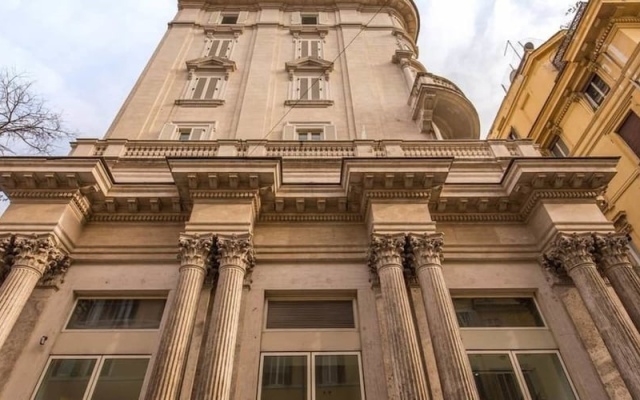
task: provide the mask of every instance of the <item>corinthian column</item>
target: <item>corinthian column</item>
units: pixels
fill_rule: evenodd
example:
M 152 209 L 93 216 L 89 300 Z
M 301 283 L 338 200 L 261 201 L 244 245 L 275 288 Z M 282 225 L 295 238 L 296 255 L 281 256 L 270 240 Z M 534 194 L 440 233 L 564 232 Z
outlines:
M 594 259 L 594 240 L 591 234 L 567 234 L 559 233 L 554 242 L 552 250 L 546 255 L 547 267 L 561 273 L 565 271 L 573 281 L 585 305 L 612 357 L 630 393 L 634 399 L 640 399 L 640 340 L 640 336 L 614 301 L 602 278 L 598 273 Z
M 252 268 L 254 262 L 251 236 L 247 234 L 240 237 L 234 235 L 226 237 L 219 236 L 217 243 L 218 278 L 206 347 L 206 355 L 203 367 L 204 384 L 198 396 L 199 399 L 214 400 L 230 400 L 231 383 L 238 330 L 242 292 L 245 276 Z
M 629 239 L 626 235 L 609 233 L 604 235 L 598 234 L 594 236 L 596 248 L 596 256 L 600 269 L 609 280 L 628 313 L 636 328 L 640 329 L 640 278 L 635 272 L 630 258 Z
M 453 304 L 443 276 L 441 261 L 442 257 L 443 234 L 425 234 L 418 236 L 410 236 L 410 244 L 416 271 L 424 302 L 438 370 L 444 397 L 449 400 L 468 400 L 479 399 L 468 357 L 461 338 Z
M 373 235 L 370 250 L 370 266 L 378 277 L 388 323 L 390 346 L 395 384 L 401 399 L 414 400 L 424 400 L 429 399 L 427 384 L 410 307 L 404 279 L 403 266 L 405 239 L 404 235 Z
M 211 237 L 201 238 L 197 235 L 181 235 L 179 242 L 179 256 L 180 264 L 178 283 L 174 298 L 174 302 L 165 325 L 149 384 L 146 399 L 151 400 L 173 400 L 178 398 L 183 376 L 188 349 L 193 331 L 199 296 L 207 271 L 207 264 L 212 244 Z
M 19 235 L 12 238 L 4 238 L 0 243 L 1 251 L 5 259 L 13 258 L 13 265 L 9 268 L 5 265 L 6 274 L 0 290 L 0 348 L 2 347 L 35 287 L 39 281 L 47 281 L 59 274 L 64 274 L 69 266 L 69 259 L 58 247 L 57 239 L 52 234 L 36 235 L 28 236 Z

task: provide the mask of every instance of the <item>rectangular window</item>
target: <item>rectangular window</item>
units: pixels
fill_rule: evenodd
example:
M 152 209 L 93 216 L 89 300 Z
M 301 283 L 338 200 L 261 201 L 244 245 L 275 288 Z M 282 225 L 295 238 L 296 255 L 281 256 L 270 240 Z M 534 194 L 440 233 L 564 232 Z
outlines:
M 552 399 L 575 400 L 576 396 L 557 353 L 553 352 L 504 352 L 500 353 L 470 353 L 469 358 L 475 381 L 481 400 L 525 400 L 525 393 L 532 399 Z
M 594 74 L 589 82 L 586 87 L 584 91 L 587 98 L 594 108 L 598 108 L 604 100 L 610 89 L 606 82 L 600 77 L 596 74 Z
M 267 306 L 267 312 L 266 329 L 355 329 L 355 324 L 354 309 L 353 300 L 269 300 Z
M 358 353 L 292 353 L 288 354 L 263 354 L 259 400 L 340 400 L 344 399 L 359 400 L 363 398 L 360 358 Z
M 205 48 L 205 52 L 206 56 L 212 56 L 229 59 L 232 51 L 234 40 L 230 38 L 226 39 L 211 39 L 206 42 Z
M 509 140 L 518 140 L 519 138 L 519 136 L 515 128 L 511 127 L 508 137 Z
M 103 356 L 81 357 L 70 358 L 52 357 L 40 381 L 37 391 L 31 399 L 36 400 L 58 400 L 62 399 L 77 400 L 87 399 L 92 400 L 137 400 L 140 395 L 149 360 L 149 357 Z
M 482 298 L 476 298 L 458 297 L 460 298 L 453 298 L 454 307 L 460 328 L 483 328 L 506 327 L 543 327 L 544 324 L 533 299 L 529 297 L 516 298 L 510 297 Z
M 553 140 L 551 145 L 549 146 L 549 150 L 553 156 L 558 157 L 567 157 L 570 153 L 568 147 L 560 137 L 558 136 Z
M 299 58 L 309 57 L 316 58 L 323 58 L 322 51 L 322 40 L 314 40 L 302 39 L 297 41 L 296 57 Z
M 179 134 L 178 139 L 181 141 L 186 141 L 203 140 L 207 129 L 206 127 L 182 127 L 177 129 Z
M 301 21 L 302 25 L 318 25 L 319 21 L 319 17 L 318 14 L 302 14 L 301 17 Z
M 636 156 L 640 157 L 640 117 L 634 112 L 631 110 L 617 131 L 619 135 L 626 143 L 636 155 Z
M 306 129 L 302 128 L 304 129 L 298 129 L 296 130 L 297 140 L 302 141 L 321 141 L 322 139 L 322 129 Z
M 221 24 L 237 24 L 239 15 L 237 14 L 224 14 L 222 15 Z
M 202 76 L 195 78 L 190 90 L 190 98 L 197 100 L 209 100 L 221 98 L 221 93 L 223 78 L 216 76 Z
M 81 299 L 77 300 L 75 307 L 68 323 L 66 329 L 80 329 L 84 330 L 91 329 L 158 329 L 162 318 L 166 300 L 164 299 Z
M 324 98 L 324 88 L 323 90 L 324 83 L 322 78 L 314 77 L 297 77 L 297 99 L 302 100 L 320 100 Z

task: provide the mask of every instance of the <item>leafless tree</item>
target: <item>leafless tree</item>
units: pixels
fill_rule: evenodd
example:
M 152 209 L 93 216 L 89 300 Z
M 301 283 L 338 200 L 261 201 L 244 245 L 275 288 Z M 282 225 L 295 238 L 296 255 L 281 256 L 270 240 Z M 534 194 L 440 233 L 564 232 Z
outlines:
M 0 154 L 15 154 L 21 152 L 44 154 L 50 154 L 54 148 L 56 140 L 72 138 L 74 135 L 64 127 L 61 114 L 52 110 L 47 106 L 46 101 L 33 91 L 33 83 L 20 74 L 6 68 L 0 68 Z

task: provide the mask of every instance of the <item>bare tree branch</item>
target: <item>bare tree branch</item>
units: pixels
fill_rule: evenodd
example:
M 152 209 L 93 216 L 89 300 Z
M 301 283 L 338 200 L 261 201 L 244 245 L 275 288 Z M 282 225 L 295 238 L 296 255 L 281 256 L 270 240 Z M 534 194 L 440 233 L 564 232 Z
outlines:
M 24 149 L 29 153 L 50 154 L 58 140 L 73 138 L 75 135 L 64 127 L 61 114 L 48 108 L 45 100 L 33 91 L 32 82 L 27 80 L 24 76 L 4 68 L 0 68 L 0 154 L 16 153 Z

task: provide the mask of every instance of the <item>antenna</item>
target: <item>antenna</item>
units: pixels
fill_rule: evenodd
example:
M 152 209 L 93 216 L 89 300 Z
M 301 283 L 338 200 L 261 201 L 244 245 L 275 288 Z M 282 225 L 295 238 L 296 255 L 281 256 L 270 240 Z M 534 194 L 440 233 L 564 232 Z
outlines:
M 522 57 L 518 52 L 511 42 L 510 40 L 507 40 L 505 47 L 504 54 L 502 55 L 506 56 L 507 52 L 507 49 L 510 47 L 520 60 Z

